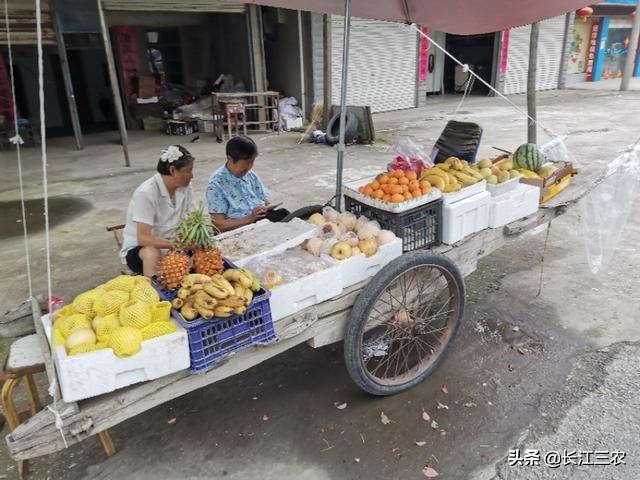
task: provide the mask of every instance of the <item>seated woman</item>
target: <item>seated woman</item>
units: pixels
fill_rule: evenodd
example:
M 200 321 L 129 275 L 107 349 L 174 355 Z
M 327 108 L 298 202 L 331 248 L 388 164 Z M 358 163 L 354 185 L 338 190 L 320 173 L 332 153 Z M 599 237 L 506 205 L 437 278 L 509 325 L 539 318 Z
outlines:
M 194 158 L 187 149 L 179 145 L 172 145 L 162 152 L 157 165 L 157 173 L 139 186 L 135 191 L 129 205 L 123 236 L 123 244 L 120 254 L 121 260 L 135 273 L 150 277 L 156 274 L 156 266 L 161 257 L 161 250 L 175 248 L 173 240 L 174 231 L 184 216 L 194 210 L 194 197 L 190 184 L 193 177 Z
M 275 222 L 280 221 L 290 213 L 284 209 L 276 209 L 268 203 L 266 189 L 257 174 L 251 171 L 258 153 L 257 147 L 254 141 L 248 137 L 238 136 L 229 140 L 226 146 L 226 163 L 213 173 L 207 185 L 206 194 L 208 209 L 214 224 L 221 231 L 230 230 L 253 223 L 264 218 Z

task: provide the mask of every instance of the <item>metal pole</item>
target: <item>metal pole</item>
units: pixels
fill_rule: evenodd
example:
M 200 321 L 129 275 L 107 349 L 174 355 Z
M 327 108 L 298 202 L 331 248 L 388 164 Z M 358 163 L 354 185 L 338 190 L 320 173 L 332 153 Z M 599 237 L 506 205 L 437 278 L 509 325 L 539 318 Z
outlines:
M 322 125 L 324 130 L 325 130 L 330 119 L 332 102 L 332 79 L 331 75 L 332 61 L 332 54 L 331 23 L 331 19 L 329 15 L 325 14 L 323 16 L 323 101 L 324 105 L 323 112 L 323 121 Z
M 304 119 L 306 119 L 306 106 L 305 108 L 306 100 L 305 78 L 304 57 L 304 53 L 303 49 L 304 45 L 303 40 L 303 31 L 302 12 L 298 9 L 298 22 L 299 44 L 299 53 L 300 71 L 301 93 L 300 106 L 302 110 L 302 114 Z
M 634 19 L 625 64 L 620 89 L 622 91 L 626 91 L 628 90 L 634 67 L 637 54 L 637 49 L 640 36 L 640 0 L 637 1 Z
M 565 29 L 562 46 L 560 64 L 560 72 L 558 78 L 558 89 L 565 89 L 566 85 L 567 61 L 572 33 L 572 26 L 575 18 L 575 14 L 573 11 L 565 14 Z
M 118 125 L 125 161 L 125 166 L 129 168 L 130 162 L 128 148 L 128 138 L 122 102 L 116 70 L 115 62 L 111 46 L 109 32 L 107 27 L 102 4 L 102 0 L 97 0 L 98 10 L 108 67 L 111 86 Z
M 52 5 L 51 14 L 55 33 L 61 68 L 72 126 L 76 144 L 78 150 L 84 149 L 81 129 L 78 113 L 68 61 L 65 42 L 62 29 L 62 26 L 56 11 Z
M 350 33 L 351 7 L 351 0 L 345 0 L 345 11 L 343 41 L 343 56 L 342 61 L 341 84 L 340 116 L 339 127 L 339 136 L 337 160 L 336 191 L 336 210 L 341 211 L 342 180 L 343 162 L 345 150 L 344 138 L 345 134 L 346 105 L 348 60 Z
M 527 93 L 527 108 L 528 114 L 531 119 L 528 120 L 528 143 L 537 143 L 537 123 L 532 120 L 537 120 L 536 95 L 537 61 L 539 30 L 539 23 L 535 21 L 531 26 L 528 70 Z

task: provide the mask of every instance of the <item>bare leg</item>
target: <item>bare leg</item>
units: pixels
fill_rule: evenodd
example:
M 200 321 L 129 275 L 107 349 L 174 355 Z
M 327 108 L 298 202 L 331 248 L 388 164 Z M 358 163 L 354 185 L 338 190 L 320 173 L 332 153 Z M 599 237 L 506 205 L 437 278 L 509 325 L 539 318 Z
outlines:
M 139 256 L 143 263 L 143 274 L 147 277 L 151 277 L 156 274 L 156 270 L 157 264 L 161 257 L 161 253 L 159 249 L 152 247 L 143 247 L 139 252 Z

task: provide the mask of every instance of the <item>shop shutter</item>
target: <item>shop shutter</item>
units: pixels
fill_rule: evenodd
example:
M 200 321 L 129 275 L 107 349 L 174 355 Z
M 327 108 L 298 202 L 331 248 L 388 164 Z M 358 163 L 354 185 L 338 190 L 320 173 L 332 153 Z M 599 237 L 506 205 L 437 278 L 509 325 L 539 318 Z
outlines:
M 561 65 L 562 49 L 565 30 L 565 15 L 542 21 L 540 27 L 538 50 L 538 61 L 536 85 L 537 90 L 557 89 Z M 507 72 L 505 73 L 504 94 L 525 93 L 527 88 L 527 78 L 529 53 L 530 25 L 511 29 L 509 39 Z
M 227 13 L 241 13 L 245 12 L 245 5 L 241 3 L 236 3 L 225 0 L 102 0 L 104 9 L 108 10 L 123 11 L 160 11 L 183 12 L 204 12 Z
M 410 26 L 398 23 L 353 18 L 351 24 L 347 100 L 347 105 L 370 106 L 373 112 L 378 112 L 412 108 L 416 106 L 417 58 L 417 32 Z M 339 105 L 340 96 L 343 37 L 343 17 L 332 15 L 332 102 Z
M 22 0 L 9 0 L 7 4 L 11 33 L 11 41 L 13 45 L 35 45 L 37 41 L 35 3 Z M 50 4 L 49 0 L 41 0 L 42 36 L 43 44 L 47 45 L 56 45 L 55 33 L 50 12 Z M 0 8 L 2 12 L 0 16 L 0 44 L 6 44 L 7 40 L 5 19 L 4 12 L 4 2 L 2 2 Z

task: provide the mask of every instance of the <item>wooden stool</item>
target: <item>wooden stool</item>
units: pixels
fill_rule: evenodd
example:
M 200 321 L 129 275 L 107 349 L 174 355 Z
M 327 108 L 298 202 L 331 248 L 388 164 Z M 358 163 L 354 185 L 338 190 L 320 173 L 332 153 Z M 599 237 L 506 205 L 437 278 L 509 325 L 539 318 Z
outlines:
M 246 111 L 244 103 L 225 103 L 225 111 L 227 119 L 228 133 L 230 139 L 232 136 L 232 127 L 235 123 L 235 135 L 239 135 L 239 126 L 241 122 L 243 129 L 243 133 L 246 137 L 247 133 L 246 120 Z
M 3 370 L 0 374 L 0 380 L 4 381 L 1 392 L 1 399 L 5 418 L 10 431 L 15 430 L 21 422 L 20 413 L 16 407 L 13 396 L 15 388 L 20 381 L 24 378 L 29 400 L 28 414 L 34 415 L 42 408 L 36 384 L 33 375 L 45 371 L 44 359 L 39 338 L 36 333 L 18 339 L 11 345 L 9 354 L 5 362 Z M 100 440 L 107 456 L 111 456 L 117 452 L 107 429 L 99 433 Z M 17 461 L 18 476 L 22 479 L 28 475 L 28 460 Z

